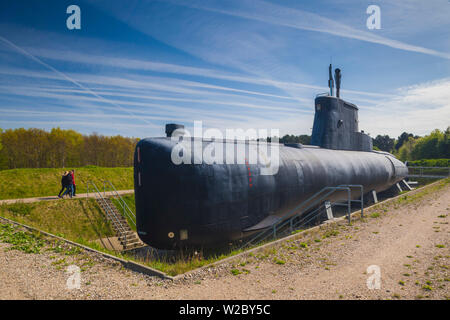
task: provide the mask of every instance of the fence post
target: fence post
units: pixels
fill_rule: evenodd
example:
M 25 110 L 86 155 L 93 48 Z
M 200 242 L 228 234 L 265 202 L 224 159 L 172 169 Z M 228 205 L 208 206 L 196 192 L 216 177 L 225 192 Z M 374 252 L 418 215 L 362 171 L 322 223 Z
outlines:
M 364 212 L 363 214 L 364 205 L 363 190 L 363 186 L 361 186 L 361 218 L 364 218 Z
M 348 200 L 347 199 L 348 203 L 348 221 L 350 225 L 351 222 L 351 192 L 349 186 L 347 190 Z

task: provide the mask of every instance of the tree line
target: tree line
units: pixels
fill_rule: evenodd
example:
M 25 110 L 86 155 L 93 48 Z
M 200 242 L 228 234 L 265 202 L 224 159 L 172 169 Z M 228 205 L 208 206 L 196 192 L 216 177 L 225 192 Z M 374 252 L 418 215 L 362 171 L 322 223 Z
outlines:
M 95 133 L 88 135 L 83 135 L 73 130 L 65 130 L 58 128 L 54 128 L 49 132 L 41 129 L 31 128 L 29 129 L 20 128 L 14 129 L 0 130 L 0 170 L 20 168 L 60 168 L 79 167 L 88 165 L 92 165 L 108 167 L 128 167 L 133 165 L 133 157 L 134 149 L 138 139 L 134 138 L 123 137 L 119 135 L 115 136 L 105 136 Z
M 299 143 L 303 144 L 308 145 L 311 143 L 311 136 L 309 135 L 301 135 L 295 136 L 297 135 L 291 135 L 287 134 L 280 138 L 278 137 L 267 137 L 267 142 L 271 142 L 273 138 L 273 140 L 279 139 L 278 140 L 278 142 L 283 144 L 286 143 Z
M 403 132 L 397 139 L 389 137 L 388 135 L 378 135 L 373 141 L 374 150 L 376 149 L 392 153 L 398 158 L 403 161 L 410 161 L 424 159 L 450 159 L 450 126 L 444 132 L 437 129 L 433 131 L 428 135 L 421 137 L 411 133 Z
M 374 149 L 389 152 L 393 154 L 402 161 L 409 161 L 425 159 L 450 159 L 450 126 L 444 132 L 437 129 L 433 131 L 428 135 L 422 137 L 410 133 L 404 132 L 397 138 L 392 138 L 388 135 L 378 135 L 372 139 Z M 311 140 L 311 136 L 307 135 L 286 135 L 278 139 L 280 143 L 293 143 L 310 144 Z M 273 139 L 269 137 L 267 139 L 269 142 Z
M 89 165 L 108 167 L 128 167 L 133 165 L 134 148 L 139 139 L 120 136 L 105 136 L 94 133 L 85 136 L 73 130 L 65 130 L 58 128 L 53 128 L 50 132 L 40 129 L 33 128 L 27 129 L 20 128 L 14 129 L 0 130 L 0 170 L 20 168 L 56 168 L 79 167 Z M 428 135 L 421 137 L 404 131 L 397 139 L 384 135 L 377 135 L 373 140 L 374 149 L 392 153 L 403 161 L 410 161 L 424 159 L 450 159 L 450 126 L 445 131 L 435 130 Z M 280 143 L 294 143 L 311 144 L 311 135 L 286 135 L 278 139 Z M 269 136 L 266 141 L 272 141 Z

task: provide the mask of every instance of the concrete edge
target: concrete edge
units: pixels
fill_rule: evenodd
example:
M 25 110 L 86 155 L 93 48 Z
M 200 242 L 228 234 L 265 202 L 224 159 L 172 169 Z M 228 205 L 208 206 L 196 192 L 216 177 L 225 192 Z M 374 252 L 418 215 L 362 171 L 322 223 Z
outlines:
M 165 279 L 174 280 L 174 278 L 161 271 L 152 268 L 136 262 L 120 258 L 107 253 L 102 252 L 86 246 L 80 244 L 66 239 L 52 234 L 30 226 L 0 216 L 0 219 L 5 221 L 8 223 L 20 226 L 27 229 L 31 231 L 35 231 L 45 235 L 65 242 L 71 245 L 76 246 L 85 250 L 119 262 L 126 268 L 136 272 L 141 273 L 152 276 L 156 276 Z
M 341 216 L 343 217 L 336 218 L 332 221 L 318 225 L 308 229 L 302 231 L 279 239 L 254 248 L 244 251 L 240 253 L 212 263 L 176 276 L 172 277 L 174 281 L 182 279 L 187 275 L 192 274 L 205 269 L 209 268 L 238 259 L 242 257 L 251 253 L 257 252 L 266 248 L 278 245 L 279 243 L 284 242 L 288 240 L 300 238 L 304 234 L 321 228 L 329 225 L 333 225 L 343 220 L 347 220 L 347 216 Z M 411 195 L 417 193 L 435 185 L 443 181 L 443 179 L 437 181 L 422 187 L 407 192 L 385 200 L 372 205 L 364 209 L 363 213 L 365 218 L 366 217 L 365 213 L 381 205 L 394 201 L 399 198 L 406 195 Z M 350 214 L 352 218 L 356 216 L 360 215 L 360 210 L 357 210 Z

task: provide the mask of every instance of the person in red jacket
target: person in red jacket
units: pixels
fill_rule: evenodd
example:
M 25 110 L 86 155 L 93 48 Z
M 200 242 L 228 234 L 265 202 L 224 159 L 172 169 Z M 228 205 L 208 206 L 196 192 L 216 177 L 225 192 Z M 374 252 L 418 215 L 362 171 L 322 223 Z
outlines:
M 72 177 L 73 185 L 72 196 L 76 196 L 76 188 L 75 181 L 74 170 L 72 169 L 70 173 Z

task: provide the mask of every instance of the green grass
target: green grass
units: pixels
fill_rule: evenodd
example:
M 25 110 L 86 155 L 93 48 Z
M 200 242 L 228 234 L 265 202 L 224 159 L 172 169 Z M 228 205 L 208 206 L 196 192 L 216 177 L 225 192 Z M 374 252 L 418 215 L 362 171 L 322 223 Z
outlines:
M 111 199 L 113 203 L 121 214 L 126 218 L 131 229 L 135 230 L 136 232 L 136 227 L 133 222 L 128 215 L 124 214 L 122 204 L 123 203 L 116 198 L 111 198 Z M 121 196 L 125 203 L 128 207 L 133 213 L 134 214 L 136 213 L 135 202 L 135 198 L 134 194 L 129 194 L 127 195 L 121 195 Z
M 18 250 L 22 251 L 26 253 L 39 253 L 45 243 L 41 238 L 39 234 L 32 233 L 18 230 L 14 226 L 6 224 L 0 224 L 0 241 L 6 243 L 12 244 L 13 245 L 7 249 L 10 250 Z
M 7 218 L 65 238 L 71 240 L 75 241 L 79 238 L 91 240 L 114 235 L 112 228 L 105 220 L 101 210 L 94 199 L 67 199 L 63 200 L 47 201 L 31 203 L 24 203 L 6 204 L 0 205 L 0 216 Z
M 233 256 L 243 251 L 244 250 L 235 250 L 225 254 L 212 255 L 208 257 L 202 257 L 202 255 L 178 256 L 173 259 L 168 260 L 164 258 L 160 259 L 139 260 L 134 260 L 143 264 L 166 273 L 167 274 L 173 276 L 184 273 L 191 270 L 205 266 L 231 256 Z M 240 272 L 235 274 L 236 275 L 243 272 L 237 269 L 233 269 L 231 273 Z M 133 260 L 132 256 L 126 258 Z M 245 274 L 250 272 L 244 271 Z
M 61 188 L 61 176 L 64 171 L 71 169 L 75 169 L 75 180 L 77 189 L 77 193 L 86 193 L 86 182 L 90 180 L 94 181 L 101 190 L 103 186 L 102 180 L 106 179 L 111 181 L 117 190 L 133 189 L 133 168 L 129 167 L 120 167 L 110 168 L 90 166 L 79 168 L 65 168 L 18 169 L 6 170 L 0 171 L 0 199 L 14 199 L 31 197 L 50 196 L 54 196 L 58 194 Z
M 307 243 L 302 242 L 301 244 L 300 242 L 300 247 L 304 248 L 308 248 L 308 247 Z
M 371 214 L 370 217 L 372 218 L 376 218 L 380 217 L 380 213 L 379 212 L 375 212 Z
M 423 289 L 427 291 L 431 291 L 434 289 L 429 285 L 423 285 L 422 288 Z
M 324 239 L 327 238 L 334 236 L 335 236 L 339 235 L 339 231 L 335 230 L 329 230 L 331 231 L 327 231 L 323 236 Z
M 424 159 L 420 160 L 408 161 L 408 166 L 412 167 L 416 166 L 431 167 L 449 167 L 450 165 L 450 159 Z
M 231 273 L 236 276 L 237 275 L 241 274 L 241 271 L 237 269 L 233 269 L 232 268 Z
M 134 194 L 128 194 L 126 195 L 121 195 L 122 198 L 130 209 L 134 212 L 136 211 L 135 206 L 135 198 Z M 114 199 L 113 201 L 115 201 Z
M 275 257 L 274 262 L 279 265 L 284 265 L 286 262 L 283 260 L 281 260 L 277 258 L 276 259 Z

